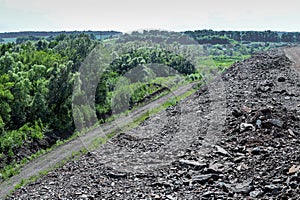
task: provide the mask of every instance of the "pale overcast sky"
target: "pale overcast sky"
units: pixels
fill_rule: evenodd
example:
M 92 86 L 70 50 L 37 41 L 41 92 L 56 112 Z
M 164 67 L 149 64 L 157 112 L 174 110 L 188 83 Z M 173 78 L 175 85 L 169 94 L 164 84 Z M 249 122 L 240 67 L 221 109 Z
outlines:
M 53 30 L 116 30 L 124 32 L 141 29 L 163 29 L 176 31 L 206 29 L 223 30 L 266 30 L 291 31 L 300 31 L 300 0 L 269 0 L 265 1 L 261 0 L 193 0 L 0 0 L 0 32 L 11 31 L 40 30 L 44 31 Z

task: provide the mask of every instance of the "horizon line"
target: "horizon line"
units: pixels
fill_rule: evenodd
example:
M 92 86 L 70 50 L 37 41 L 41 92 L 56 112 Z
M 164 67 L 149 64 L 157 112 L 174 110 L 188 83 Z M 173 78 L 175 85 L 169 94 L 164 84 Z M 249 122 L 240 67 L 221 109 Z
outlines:
M 94 32 L 98 32 L 96 31 L 103 32 L 112 32 L 127 33 L 131 33 L 136 31 L 138 32 L 146 30 L 146 31 L 155 30 L 161 31 L 178 32 L 178 33 L 190 31 L 209 30 L 220 32 L 223 31 L 227 31 L 248 32 L 264 32 L 268 31 L 275 32 L 295 33 L 300 32 L 300 30 L 298 31 L 294 31 L 278 30 L 264 29 L 266 30 L 259 29 L 261 30 L 255 29 L 243 30 L 235 29 L 237 30 L 231 29 L 226 29 L 228 30 L 222 29 L 213 29 L 209 28 L 197 29 L 193 29 L 175 30 L 159 29 L 155 28 L 151 29 L 145 29 L 147 28 L 143 29 L 136 29 L 128 31 L 114 30 L 113 29 L 109 30 L 105 30 L 89 29 L 83 29 L 79 30 L 75 29 L 71 30 L 65 29 L 57 30 L 59 29 L 51 30 L 16 30 L 0 31 L 0 34 L 7 33 L 13 33 L 32 32 L 90 32 L 88 31 Z

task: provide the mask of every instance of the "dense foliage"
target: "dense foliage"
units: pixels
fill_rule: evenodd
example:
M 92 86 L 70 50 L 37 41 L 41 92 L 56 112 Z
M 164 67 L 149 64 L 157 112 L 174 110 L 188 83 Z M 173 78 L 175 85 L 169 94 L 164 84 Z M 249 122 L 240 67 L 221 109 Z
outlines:
M 71 132 L 74 130 L 73 126 L 71 108 L 71 97 L 73 88 L 74 74 L 87 54 L 99 43 L 93 40 L 87 35 L 81 34 L 75 37 L 71 37 L 66 35 L 61 36 L 52 41 L 40 40 L 36 42 L 30 41 L 20 44 L 9 43 L 0 45 L 0 139 L 0 153 L 11 151 L 16 147 L 23 145 L 35 139 L 41 139 L 47 131 L 51 134 L 58 135 L 62 132 Z
M 120 74 L 123 74 L 137 66 L 142 64 L 159 63 L 164 64 L 178 71 L 179 73 L 187 75 L 195 72 L 195 66 L 194 66 L 189 62 L 181 55 L 177 55 L 171 52 L 161 49 L 144 49 L 142 48 L 128 53 L 123 55 L 119 58 L 115 59 L 112 64 L 112 70 L 115 71 Z
M 212 42 L 203 39 L 208 38 L 214 38 L 216 39 L 224 37 L 240 42 L 282 42 L 295 43 L 300 42 L 300 32 L 287 32 L 265 31 L 223 31 L 203 30 L 199 30 L 195 31 L 186 31 L 185 34 L 189 35 L 200 43 L 202 44 L 204 43 L 217 44 L 217 40 L 212 40 Z

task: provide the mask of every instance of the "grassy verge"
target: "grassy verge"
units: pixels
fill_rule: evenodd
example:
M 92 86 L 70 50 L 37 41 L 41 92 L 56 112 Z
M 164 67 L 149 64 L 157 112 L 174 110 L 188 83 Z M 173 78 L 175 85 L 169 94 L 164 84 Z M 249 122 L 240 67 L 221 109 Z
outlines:
M 223 70 L 229 67 L 233 64 L 238 61 L 241 61 L 250 57 L 252 55 L 244 55 L 242 56 L 211 56 L 201 57 L 198 62 L 198 69 L 200 72 L 205 71 L 207 71 L 207 69 L 212 70 Z

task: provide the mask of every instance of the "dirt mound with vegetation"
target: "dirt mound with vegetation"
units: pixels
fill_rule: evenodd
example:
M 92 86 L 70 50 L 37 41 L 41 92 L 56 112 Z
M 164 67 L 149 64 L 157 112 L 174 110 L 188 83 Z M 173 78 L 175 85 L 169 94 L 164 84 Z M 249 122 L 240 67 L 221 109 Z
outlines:
M 18 189 L 7 199 L 216 199 L 239 199 L 243 198 L 256 199 L 299 199 L 300 189 L 300 145 L 300 72 L 293 68 L 294 64 L 285 54 L 283 49 L 269 52 L 257 54 L 246 60 L 235 64 L 212 82 L 200 89 L 196 94 L 189 97 L 177 105 L 166 110 L 148 119 L 140 126 L 132 130 L 120 134 L 98 149 L 83 156 L 79 160 L 68 162 L 64 166 L 53 171 L 36 181 Z

